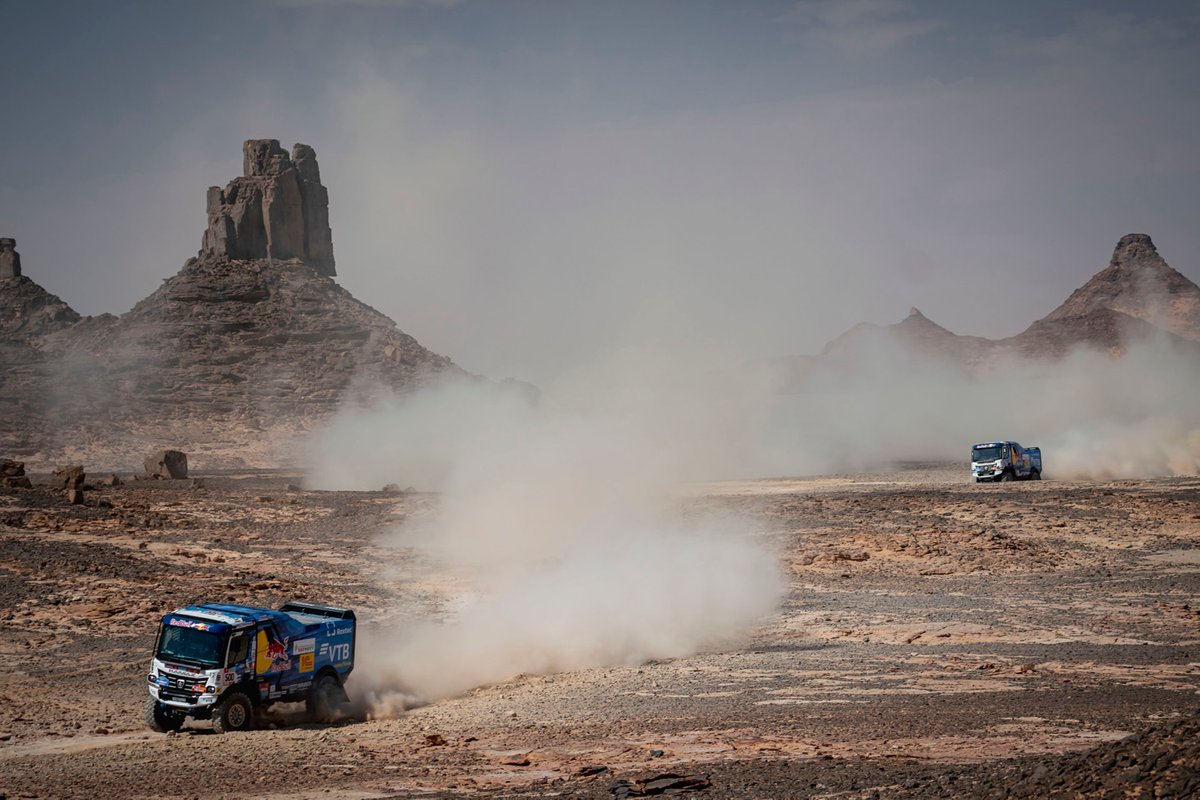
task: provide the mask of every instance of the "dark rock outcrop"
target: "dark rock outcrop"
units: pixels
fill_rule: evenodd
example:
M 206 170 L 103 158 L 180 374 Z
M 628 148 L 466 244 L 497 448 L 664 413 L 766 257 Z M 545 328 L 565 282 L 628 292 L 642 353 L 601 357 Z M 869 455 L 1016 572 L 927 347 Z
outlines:
M 209 187 L 207 197 L 208 222 L 200 252 L 200 258 L 242 260 L 302 261 L 322 275 L 336 275 L 328 213 L 328 192 L 321 182 L 315 151 L 306 144 L 295 144 L 291 158 L 276 139 L 247 140 L 243 146 L 243 177 L 233 179 L 223 190 L 217 186 Z
M 0 279 L 18 278 L 22 276 L 20 257 L 15 248 L 16 243 L 14 238 L 0 238 Z
M 185 479 L 188 475 L 188 463 L 186 454 L 177 450 L 164 450 L 147 457 L 144 461 L 144 468 L 147 477 L 158 478 Z
M 0 485 L 12 488 L 31 488 L 31 480 L 26 476 L 24 463 L 15 461 L 8 459 L 0 459 Z

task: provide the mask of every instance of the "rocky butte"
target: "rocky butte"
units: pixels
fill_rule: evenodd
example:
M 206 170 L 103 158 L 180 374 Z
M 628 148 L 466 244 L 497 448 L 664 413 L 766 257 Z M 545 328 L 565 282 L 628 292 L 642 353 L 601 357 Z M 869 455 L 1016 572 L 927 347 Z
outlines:
M 0 298 L 7 310 L 0 326 L 22 335 L 21 346 L 1 351 L 8 363 L 0 382 L 0 453 L 37 465 L 71 461 L 107 467 L 137 467 L 147 453 L 169 447 L 187 451 L 198 467 L 281 464 L 295 461 L 296 446 L 346 399 L 367 399 L 382 391 L 404 392 L 444 374 L 465 375 L 450 359 L 427 350 L 384 315 L 356 299 L 335 282 L 334 253 L 328 219 L 328 197 L 313 148 L 298 143 L 289 155 L 276 140 L 248 140 L 243 147 L 243 175 L 208 191 L 207 218 L 198 255 L 124 315 L 83 318 L 25 277 L 0 278 Z M 0 269 L 16 275 L 21 269 L 10 239 L 0 250 Z
M 208 223 L 203 238 L 201 256 L 242 260 L 264 259 L 282 261 L 294 260 L 310 266 L 320 275 L 335 276 L 332 238 L 328 217 L 328 192 L 321 182 L 315 151 L 306 144 L 295 144 L 290 159 L 277 140 L 248 140 L 243 147 L 243 177 L 233 179 L 223 190 L 216 186 L 210 187 L 207 196 Z

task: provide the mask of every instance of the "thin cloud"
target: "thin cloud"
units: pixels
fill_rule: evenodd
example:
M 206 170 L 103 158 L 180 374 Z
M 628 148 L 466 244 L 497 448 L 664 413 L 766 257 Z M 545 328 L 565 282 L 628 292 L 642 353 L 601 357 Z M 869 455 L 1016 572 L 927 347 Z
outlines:
M 892 50 L 908 40 L 929 34 L 945 26 L 942 20 L 913 18 L 911 6 L 898 0 L 806 0 L 793 7 L 787 18 L 804 27 L 810 37 L 828 42 L 848 55 L 855 57 L 873 56 Z
M 384 7 L 389 6 L 399 8 L 448 8 L 462 4 L 466 0 L 267 0 L 273 5 L 284 7 L 295 7 L 346 6 L 351 5 Z

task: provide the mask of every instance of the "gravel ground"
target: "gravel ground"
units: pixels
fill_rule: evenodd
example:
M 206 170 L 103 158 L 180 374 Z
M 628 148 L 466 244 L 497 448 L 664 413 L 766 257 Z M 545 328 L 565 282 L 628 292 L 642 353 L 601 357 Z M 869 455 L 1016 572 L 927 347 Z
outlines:
M 142 730 L 143 679 L 158 615 L 189 602 L 217 599 L 271 606 L 296 597 L 358 608 L 365 642 L 407 618 L 446 616 L 461 586 L 408 552 L 385 544 L 385 535 L 408 515 L 437 513 L 432 494 L 305 492 L 298 475 L 279 473 L 207 475 L 199 481 L 129 482 L 88 492 L 88 505 L 72 506 L 50 490 L 0 490 L 0 796 L 45 798 L 258 797 L 622 797 L 665 792 L 705 797 L 1189 797 L 1200 787 L 1200 479 L 967 485 L 960 470 L 922 465 L 885 474 L 726 483 L 698 487 L 683 513 L 726 510 L 754 517 L 780 552 L 792 584 L 782 608 L 738 646 L 675 660 L 512 679 L 394 715 L 316 727 L 288 708 L 271 712 L 254 733 L 216 736 L 201 722 L 167 737 Z

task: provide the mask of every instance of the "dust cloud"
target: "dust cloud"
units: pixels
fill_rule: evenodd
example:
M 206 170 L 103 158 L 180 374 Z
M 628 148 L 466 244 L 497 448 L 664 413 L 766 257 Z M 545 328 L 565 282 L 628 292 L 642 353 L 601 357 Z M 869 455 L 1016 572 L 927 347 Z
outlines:
M 974 372 L 883 338 L 857 350 L 811 367 L 800 384 L 771 400 L 766 436 L 759 447 L 762 474 L 804 474 L 883 470 L 900 461 L 955 461 L 962 464 L 965 481 L 971 442 L 1010 439 L 1042 448 L 1046 478 L 1098 479 L 1135 478 L 1198 474 L 1200 464 L 1200 357 L 1192 346 L 1157 338 L 1133 343 L 1121 357 L 1091 349 L 1079 349 L 1054 362 L 1004 358 Z
M 1193 349 L 1159 340 L 1132 345 L 1122 357 L 1082 349 L 1055 363 L 1010 359 L 973 372 L 885 338 L 809 365 L 801 383 L 787 384 L 779 370 L 714 364 L 661 354 L 624 356 L 564 378 L 531 404 L 527 393 L 484 381 L 459 379 L 366 406 L 346 407 L 315 443 L 310 482 L 320 488 L 377 489 L 387 483 L 439 491 L 436 512 L 410 518 L 395 532 L 393 544 L 418 552 L 461 582 L 447 620 L 419 620 L 368 655 L 370 691 L 377 715 L 511 677 L 688 655 L 736 637 L 777 608 L 786 585 L 777 559 L 751 521 L 694 514 L 682 499 L 700 480 L 886 470 L 902 461 L 958 461 L 967 482 L 970 443 L 1005 438 L 1043 447 L 1046 478 L 1107 478 L 1194 474 L 1200 471 L 1200 377 Z
M 531 403 L 526 393 L 480 381 L 457 379 L 366 407 L 345 409 L 317 442 L 311 484 L 325 488 L 377 488 L 386 482 L 440 491 L 436 511 L 409 519 L 394 533 L 393 545 L 414 550 L 453 578 L 459 591 L 447 620 L 421 619 L 364 653 L 363 673 L 374 714 L 384 715 L 418 701 L 443 697 L 511 677 L 683 656 L 734 640 L 777 608 L 787 585 L 776 555 L 753 524 L 736 516 L 703 514 L 685 505 L 686 482 L 711 476 L 748 441 L 746 398 L 721 390 L 710 371 L 655 358 L 621 353 L 606 364 L 568 376 Z

